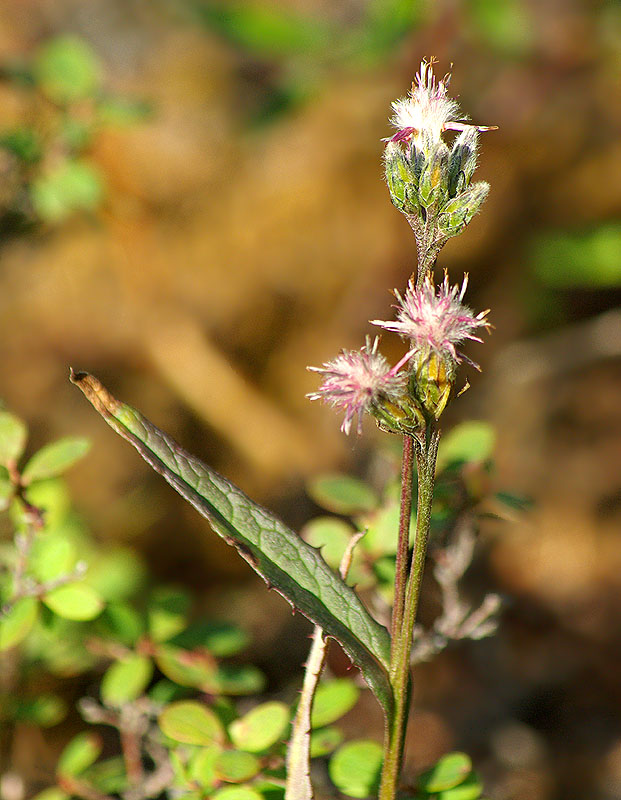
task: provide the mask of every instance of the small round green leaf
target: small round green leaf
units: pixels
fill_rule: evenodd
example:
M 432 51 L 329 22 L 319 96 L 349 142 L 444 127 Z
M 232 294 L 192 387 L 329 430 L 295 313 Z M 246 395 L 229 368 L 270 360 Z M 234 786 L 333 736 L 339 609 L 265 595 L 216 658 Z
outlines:
M 102 201 L 104 194 L 104 179 L 97 166 L 86 161 L 77 159 L 64 161 L 33 181 L 30 188 L 33 207 L 41 219 L 50 223 L 59 223 L 75 212 L 84 211 L 95 211 Z
M 483 789 L 482 785 L 478 777 L 472 772 L 464 781 L 454 788 L 439 792 L 435 797 L 439 800 L 479 800 Z
M 19 720 L 32 723 L 40 727 L 50 727 L 56 725 L 64 719 L 67 713 L 67 706 L 63 699 L 55 695 L 47 694 L 42 694 L 35 698 L 27 700 L 20 701 L 16 715 Z
M 240 783 L 248 781 L 261 771 L 261 763 L 257 757 L 250 753 L 238 750 L 226 750 L 219 754 L 215 762 L 215 770 L 217 778 L 224 781 L 232 783 Z
M 0 412 L 0 465 L 7 466 L 9 463 L 18 461 L 22 454 L 26 443 L 27 435 L 27 430 L 26 426 L 19 418 L 8 412 Z
M 146 570 L 144 564 L 136 552 L 127 547 L 115 547 L 101 551 L 93 562 L 89 564 L 88 582 L 107 602 L 125 600 L 131 597 L 146 584 Z
M 371 513 L 362 517 L 360 522 L 361 527 L 367 531 L 360 543 L 360 547 L 377 558 L 386 555 L 395 555 L 397 548 L 400 510 L 398 501 L 390 500 Z
M 30 483 L 35 481 L 59 476 L 87 453 L 91 445 L 89 439 L 74 437 L 66 437 L 45 446 L 32 456 L 24 468 L 22 476 L 24 483 Z
M 52 40 L 41 49 L 35 63 L 35 76 L 42 90 L 53 102 L 66 103 L 83 99 L 93 95 L 99 86 L 100 76 L 100 66 L 97 58 L 86 42 L 76 36 L 62 36 Z
M 107 638 L 112 638 L 129 647 L 133 646 L 144 632 L 143 620 L 139 612 L 129 604 L 123 603 L 108 603 L 97 623 L 98 631 Z
M 376 493 L 363 482 L 351 476 L 343 474 L 326 474 L 313 479 L 308 485 L 307 489 L 310 496 L 318 505 L 331 512 L 346 515 L 350 515 L 371 510 L 376 507 L 378 500 Z
M 429 793 L 434 793 L 452 788 L 463 782 L 472 770 L 472 764 L 468 754 L 456 752 L 444 756 L 432 767 L 421 775 L 418 780 L 418 787 Z
M 219 790 L 211 795 L 212 800 L 263 800 L 263 796 L 258 792 L 250 787 L 240 786 L 230 786 Z
M 59 534 L 52 534 L 37 539 L 34 544 L 31 556 L 30 566 L 33 573 L 40 582 L 51 581 L 61 576 L 69 574 L 75 565 L 76 561 L 76 555 L 75 548 L 69 539 Z
M 329 725 L 337 720 L 353 708 L 358 700 L 360 692 L 359 688 L 349 678 L 340 678 L 320 683 L 316 691 L 313 702 L 311 718 L 311 727 L 320 728 Z
M 213 687 L 217 668 L 213 658 L 207 651 L 201 650 L 190 651 L 169 645 L 161 645 L 156 648 L 155 659 L 158 667 L 166 677 L 180 685 L 202 689 L 206 691 Z
M 248 695 L 260 693 L 265 686 L 266 681 L 264 673 L 256 667 L 252 665 L 219 664 L 213 678 L 211 692 L 228 695 Z
M 110 706 L 120 706 L 135 699 L 141 695 L 151 679 L 153 672 L 153 667 L 151 659 L 137 654 L 131 654 L 125 658 L 117 661 L 110 666 L 103 677 L 101 687 L 101 696 L 104 703 Z
M 222 751 L 220 747 L 215 745 L 201 748 L 191 757 L 188 767 L 188 778 L 197 782 L 201 787 L 208 790 L 213 788 L 217 782 L 215 763 Z
M 93 619 L 99 615 L 105 605 L 96 591 L 84 583 L 71 583 L 48 592 L 43 598 L 43 602 L 55 613 L 66 619 L 81 621 Z
M 344 744 L 332 757 L 329 764 L 329 772 L 331 780 L 342 793 L 354 798 L 366 798 L 375 795 L 378 789 L 382 763 L 382 748 L 377 742 L 369 740 L 357 740 Z
M 341 730 L 335 727 L 328 727 L 311 732 L 310 743 L 310 754 L 311 758 L 317 758 L 325 756 L 333 752 L 343 741 L 343 734 Z
M 7 614 L 0 616 L 0 652 L 8 649 L 20 643 L 28 634 L 32 628 L 37 618 L 39 605 L 35 598 L 30 597 L 17 601 Z
M 57 765 L 57 774 L 64 776 L 75 776 L 80 774 L 93 764 L 99 756 L 102 750 L 102 741 L 99 736 L 91 732 L 82 732 L 72 739 L 62 752 Z
M 164 642 L 175 636 L 185 629 L 187 625 L 187 616 L 190 604 L 190 599 L 188 594 L 182 590 L 166 587 L 155 590 L 149 602 L 148 616 L 149 631 L 152 639 L 158 642 Z
M 214 743 L 224 743 L 224 730 L 218 717 L 209 709 L 197 702 L 191 701 L 180 701 L 170 705 L 163 710 L 159 717 L 159 725 L 164 734 L 170 738 L 183 743 L 198 745 L 210 745 Z
M 218 658 L 224 658 L 232 656 L 244 649 L 249 643 L 249 635 L 236 625 L 222 621 L 201 621 L 191 625 L 172 639 L 171 644 L 180 647 L 190 649 L 197 647 L 202 647 L 206 649 L 214 656 Z
M 438 469 L 443 468 L 452 463 L 461 463 L 484 462 L 491 458 L 493 454 L 496 440 L 495 430 L 490 424 L 480 421 L 468 421 L 458 425 L 445 436 L 441 440 L 438 457 Z
M 44 790 L 33 797 L 32 800 L 70 800 L 70 795 L 69 795 L 58 787 L 51 787 Z
M 290 719 L 290 709 L 286 704 L 276 701 L 271 701 L 258 706 L 239 719 L 234 721 L 229 727 L 229 734 L 235 746 L 240 749 L 253 753 L 258 753 L 268 749 L 283 738 Z

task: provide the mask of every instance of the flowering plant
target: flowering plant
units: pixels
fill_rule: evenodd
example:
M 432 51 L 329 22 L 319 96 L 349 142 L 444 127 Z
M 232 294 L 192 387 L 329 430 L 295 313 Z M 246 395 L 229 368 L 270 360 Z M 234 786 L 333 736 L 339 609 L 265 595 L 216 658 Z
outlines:
M 450 76 L 435 80 L 433 60 L 423 61 L 408 96 L 393 103 L 395 134 L 387 140 L 384 155 L 386 178 L 393 204 L 406 216 L 416 238 L 418 265 L 403 294 L 396 290 L 396 320 L 373 320 L 373 324 L 406 340 L 406 352 L 393 368 L 379 352 L 379 337 L 368 338 L 360 351 L 345 351 L 316 369 L 323 381 L 310 398 L 322 400 L 343 412 L 342 432 L 362 432 L 362 417 L 369 413 L 383 430 L 403 437 L 399 523 L 395 552 L 392 611 L 388 630 L 346 581 L 360 533 L 342 551 L 338 573 L 314 548 L 219 474 L 188 453 L 134 409 L 116 400 L 92 375 L 72 372 L 71 377 L 113 429 L 131 443 L 152 467 L 209 520 L 214 530 L 233 546 L 264 579 L 316 625 L 300 702 L 293 723 L 286 761 L 285 800 L 310 800 L 313 796 L 309 770 L 313 701 L 324 662 L 327 636 L 337 639 L 360 671 L 382 707 L 385 719 L 385 743 L 378 762 L 380 800 L 395 800 L 400 787 L 405 731 L 409 708 L 411 662 L 422 653 L 437 651 L 439 637 L 478 638 L 492 631 L 490 619 L 499 604 L 493 597 L 474 613 L 456 601 L 453 583 L 467 566 L 472 541 L 466 533 L 455 546 L 454 562 L 439 564 L 435 576 L 453 607 L 439 622 L 435 639 L 426 642 L 415 622 L 430 528 L 440 433 L 437 422 L 453 394 L 459 363 L 479 367 L 457 348 L 470 339 L 479 342 L 482 329 L 490 329 L 486 310 L 475 314 L 464 302 L 467 279 L 452 287 L 446 274 L 441 285 L 434 285 L 434 265 L 441 248 L 450 237 L 460 234 L 478 211 L 490 188 L 485 182 L 471 183 L 476 164 L 479 132 L 493 129 L 460 120 L 458 104 L 446 94 Z M 459 798 L 477 798 L 481 787 L 467 782 L 469 769 L 461 757 L 417 782 L 417 797 L 441 796 L 448 800 L 451 788 L 459 787 Z M 362 798 L 371 794 L 370 784 L 356 775 L 347 793 Z M 361 766 L 368 771 L 377 754 L 373 743 L 363 743 Z M 416 524 L 410 553 L 414 463 L 417 471 Z M 442 137 L 446 131 L 458 132 L 450 148 Z

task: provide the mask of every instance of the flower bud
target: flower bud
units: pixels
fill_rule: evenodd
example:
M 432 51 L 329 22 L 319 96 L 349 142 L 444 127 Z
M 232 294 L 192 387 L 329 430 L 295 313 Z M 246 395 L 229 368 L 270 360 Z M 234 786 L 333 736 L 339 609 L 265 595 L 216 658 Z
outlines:
M 419 208 L 417 196 L 418 182 L 418 177 L 407 155 L 403 151 L 398 143 L 389 142 L 384 152 L 385 174 L 392 202 L 404 214 L 416 214 Z
M 448 201 L 441 209 L 438 216 L 438 226 L 441 233 L 449 237 L 455 236 L 461 233 L 476 214 L 489 192 L 489 185 L 485 182 L 478 182 Z
M 423 166 L 419 182 L 418 196 L 420 204 L 429 212 L 429 208 L 443 205 L 448 197 L 449 185 L 448 165 L 449 161 L 449 150 L 444 142 L 438 141 L 426 157 Z
M 449 196 L 454 197 L 468 187 L 477 163 L 478 133 L 477 129 L 473 127 L 468 127 L 455 140 L 451 152 L 449 162 Z
M 456 360 L 448 353 L 440 353 L 431 349 L 430 350 L 418 352 L 413 359 L 413 367 L 410 378 L 410 391 L 415 399 L 429 416 L 439 419 L 448 402 L 454 384 L 456 371 Z

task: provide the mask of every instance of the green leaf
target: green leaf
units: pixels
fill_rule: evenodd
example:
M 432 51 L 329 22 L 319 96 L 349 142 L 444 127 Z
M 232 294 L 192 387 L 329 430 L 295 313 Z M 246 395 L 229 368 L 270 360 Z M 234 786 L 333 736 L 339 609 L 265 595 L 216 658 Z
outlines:
M 360 543 L 360 547 L 371 554 L 375 559 L 387 555 L 394 555 L 397 550 L 400 510 L 399 501 L 391 499 L 369 514 L 361 517 L 359 521 L 361 528 L 367 532 Z
M 479 800 L 482 792 L 482 785 L 478 777 L 473 773 L 466 778 L 462 783 L 455 787 L 441 792 L 434 796 L 438 800 Z
M 329 772 L 331 780 L 342 793 L 354 798 L 366 798 L 376 794 L 378 789 L 383 757 L 381 747 L 377 742 L 370 740 L 357 740 L 344 744 L 332 757 L 329 764 Z
M 126 773 L 124 760 L 121 755 L 98 762 L 92 766 L 83 774 L 82 779 L 102 793 L 116 795 L 121 795 L 124 790 L 128 788 L 128 781 Z
M 100 101 L 97 109 L 99 120 L 102 124 L 123 127 L 132 125 L 145 120 L 152 116 L 153 112 L 153 106 L 146 101 L 120 97 L 106 97 Z
M 97 627 L 104 637 L 115 639 L 122 644 L 130 647 L 134 645 L 144 632 L 144 627 L 142 618 L 138 611 L 128 604 L 124 603 L 108 603 L 97 621 Z
M 327 727 L 312 732 L 310 738 L 310 757 L 313 758 L 323 757 L 333 752 L 343 741 L 343 733 L 339 728 L 333 727 Z
M 472 768 L 471 760 L 465 753 L 455 752 L 443 756 L 435 765 L 420 776 L 417 782 L 417 787 L 428 793 L 434 793 L 452 788 L 463 782 L 470 773 Z
M 301 536 L 312 546 L 320 549 L 323 558 L 333 570 L 338 571 L 342 557 L 352 537 L 357 531 L 346 521 L 334 516 L 321 516 L 312 520 L 305 525 L 301 531 Z M 357 548 L 354 553 L 351 565 L 346 580 L 349 585 L 364 588 L 368 587 L 370 575 L 369 571 L 365 569 L 362 557 Z
M 35 481 L 59 476 L 86 454 L 91 446 L 88 439 L 75 437 L 67 437 L 47 445 L 31 457 L 23 471 L 22 477 L 25 484 Z
M 271 701 L 257 706 L 245 715 L 229 725 L 229 734 L 234 745 L 241 750 L 253 753 L 263 752 L 282 740 L 289 722 L 290 710 L 286 704 L 276 701 Z
M 310 481 L 307 487 L 308 494 L 318 505 L 334 513 L 345 515 L 350 515 L 373 510 L 377 505 L 379 500 L 375 492 L 363 482 L 351 476 L 343 474 L 325 474 L 317 477 Z
M 257 757 L 250 753 L 238 750 L 225 750 L 217 758 L 214 765 L 216 775 L 218 779 L 232 783 L 242 783 L 248 781 L 261 771 L 261 763 Z
M 8 412 L 0 411 L 0 464 L 7 467 L 10 463 L 18 461 L 22 454 L 26 443 L 27 435 L 27 430 L 26 426 L 19 418 Z
M 160 587 L 154 591 L 149 601 L 148 612 L 148 624 L 151 637 L 154 641 L 161 642 L 167 641 L 185 629 L 187 624 L 187 617 L 190 605 L 190 596 L 182 590 L 166 587 Z
M 50 727 L 56 725 L 64 719 L 68 711 L 67 706 L 63 699 L 55 695 L 49 694 L 42 694 L 35 698 L 20 701 L 17 711 L 16 716 L 20 721 L 29 722 L 41 727 Z
M 0 615 L 0 652 L 8 649 L 20 643 L 28 634 L 32 628 L 37 618 L 39 605 L 36 599 L 31 597 L 27 597 L 16 602 L 7 614 Z
M 160 645 L 155 652 L 155 661 L 164 675 L 179 685 L 197 688 L 206 691 L 212 687 L 217 666 L 211 654 L 204 650 L 198 649 L 191 651 L 169 645 Z
M 582 232 L 555 231 L 543 234 L 534 239 L 531 245 L 531 262 L 537 278 L 545 285 L 555 288 L 613 288 L 621 286 L 621 262 L 619 258 L 621 247 L 621 224 L 605 224 L 593 230 Z
M 253 789 L 259 793 L 263 800 L 285 800 L 286 793 L 285 792 L 285 787 L 266 781 L 253 782 Z
M 128 599 L 137 593 L 147 583 L 147 575 L 145 565 L 137 553 L 128 547 L 112 547 L 98 552 L 97 558 L 92 560 L 89 564 L 87 579 L 88 584 L 93 588 L 107 601 L 120 601 Z
M 241 554 L 262 577 L 330 636 L 336 638 L 363 673 L 387 714 L 391 714 L 392 696 L 387 673 L 390 654 L 390 639 L 387 631 L 372 618 L 355 592 L 334 573 L 317 552 L 266 510 L 255 504 L 240 490 L 187 452 L 133 409 L 116 401 L 96 379 L 84 373 L 72 374 L 72 379 L 113 429 L 131 443 L 148 463 L 157 471 L 209 521 L 216 532 L 237 548 Z
M 263 672 L 253 665 L 219 664 L 212 679 L 211 691 L 218 694 L 231 695 L 248 695 L 260 693 L 265 687 L 266 680 Z
M 98 89 L 100 77 L 100 65 L 92 50 L 82 39 L 72 36 L 63 36 L 54 39 L 43 47 L 39 53 L 35 63 L 35 77 L 43 92 L 54 102 L 69 103 L 89 97 Z
M 180 686 L 171 681 L 164 678 L 160 680 L 153 686 L 149 689 L 148 694 L 153 702 L 161 706 L 169 704 L 175 701 L 187 698 L 193 693 L 188 688 Z
M 274 3 L 269 5 L 252 3 L 215 0 L 195 0 L 194 7 L 196 15 L 202 23 L 233 43 L 253 53 L 263 56 L 296 56 L 306 53 L 318 54 L 324 52 L 327 44 L 332 40 L 333 31 L 328 25 L 316 18 L 299 15 Z
M 195 701 L 178 701 L 166 707 L 159 716 L 159 725 L 163 733 L 170 738 L 176 741 L 188 744 L 205 746 L 215 744 L 222 744 L 225 738 L 223 726 L 217 716 L 205 706 Z
M 99 736 L 91 732 L 83 732 L 74 737 L 64 749 L 61 754 L 57 766 L 57 774 L 63 776 L 77 776 L 86 770 L 90 765 L 94 763 L 99 756 L 102 750 L 102 740 Z
M 120 706 L 135 699 L 141 695 L 151 679 L 153 672 L 153 667 L 151 659 L 137 654 L 133 654 L 113 663 L 107 670 L 103 677 L 101 687 L 101 696 L 104 703 L 110 706 Z
M 358 700 L 360 692 L 357 686 L 348 677 L 322 682 L 315 693 L 311 718 L 311 724 L 313 728 L 321 728 L 334 722 L 351 710 Z
M 11 481 L 0 478 L 0 512 L 6 510 L 9 506 L 13 497 L 15 489 Z
M 71 583 L 48 592 L 42 599 L 45 605 L 61 617 L 72 620 L 81 621 L 93 619 L 99 615 L 104 606 L 102 599 L 91 587 L 83 583 Z
M 75 548 L 69 539 L 57 534 L 38 538 L 35 542 L 31 554 L 30 567 L 35 577 L 42 583 L 56 579 L 63 575 L 68 575 L 76 564 L 76 555 Z
M 216 761 L 222 751 L 219 746 L 204 747 L 197 751 L 191 759 L 188 765 L 188 778 L 197 782 L 204 789 L 211 789 L 217 784 L 216 767 Z
M 263 800 L 263 796 L 253 788 L 242 786 L 230 786 L 217 791 L 210 796 L 212 800 Z
M 438 470 L 442 469 L 453 463 L 462 463 L 483 462 L 489 460 L 493 455 L 496 439 L 495 429 L 486 422 L 478 421 L 468 421 L 460 424 L 443 437 L 440 443 L 438 458 Z
M 33 797 L 32 800 L 70 800 L 70 795 L 69 795 L 58 787 L 51 787 L 44 790 Z
M 233 656 L 247 647 L 249 643 L 249 637 L 247 633 L 237 626 L 231 623 L 218 621 L 201 621 L 190 625 L 187 629 L 171 639 L 171 644 L 180 647 L 190 649 L 197 647 L 205 647 L 214 657 L 223 658 Z
M 104 184 L 102 175 L 96 166 L 82 160 L 66 160 L 32 182 L 31 187 L 31 199 L 35 211 L 42 220 L 51 223 L 59 223 L 75 212 L 83 211 L 94 212 L 102 202 L 104 194 Z

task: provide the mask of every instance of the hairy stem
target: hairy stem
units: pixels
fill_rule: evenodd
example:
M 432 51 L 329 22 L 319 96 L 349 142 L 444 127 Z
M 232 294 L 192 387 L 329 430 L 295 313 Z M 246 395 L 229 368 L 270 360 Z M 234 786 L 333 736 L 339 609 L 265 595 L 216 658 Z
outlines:
M 394 714 L 387 728 L 384 749 L 384 759 L 378 800 L 395 800 L 401 769 L 406 726 L 408 714 L 410 679 L 410 657 L 413 631 L 416 617 L 429 534 L 439 436 L 429 424 L 423 440 L 416 443 L 416 456 L 418 480 L 416 534 L 410 572 L 405 592 L 402 623 L 393 641 L 390 677 L 394 695 Z
M 405 599 L 405 592 L 408 570 L 409 535 L 411 519 L 414 439 L 410 436 L 404 435 L 403 444 L 399 530 L 396 560 L 396 569 L 393 610 L 391 628 L 392 649 L 391 654 L 391 661 L 394 661 L 394 649 L 403 621 L 403 615 Z

